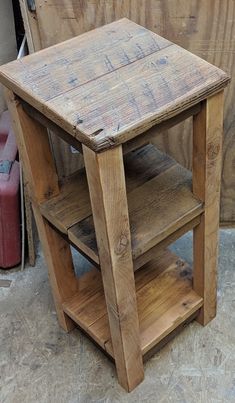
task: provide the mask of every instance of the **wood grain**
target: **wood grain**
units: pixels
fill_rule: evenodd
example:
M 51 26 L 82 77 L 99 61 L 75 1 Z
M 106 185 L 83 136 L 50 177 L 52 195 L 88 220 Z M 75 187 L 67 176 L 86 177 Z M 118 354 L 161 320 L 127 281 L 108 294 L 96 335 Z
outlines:
M 77 222 L 87 218 L 91 213 L 90 201 L 85 170 L 82 169 L 63 180 L 60 187 L 60 191 L 58 195 L 42 203 L 40 207 L 41 211 L 46 218 L 61 231 L 65 233 Z M 159 152 L 154 146 L 149 145 L 138 150 L 129 153 L 124 156 L 124 161 L 127 191 L 128 193 L 132 191 L 136 188 L 143 185 L 147 182 L 166 170 L 172 167 L 175 163 L 172 159 L 163 153 Z
M 103 284 L 109 320 L 109 324 L 118 378 L 120 384 L 128 391 L 133 390 L 144 378 L 143 364 L 140 346 L 139 329 L 133 268 L 131 249 L 130 232 L 128 212 L 124 171 L 121 146 L 101 154 L 96 154 L 85 146 L 83 146 L 83 151 L 93 214 L 97 239 Z
M 170 245 L 189 231 L 196 227 L 196 226 L 200 224 L 201 218 L 202 217 L 198 216 L 181 227 L 175 231 L 165 238 L 155 246 L 143 254 L 141 255 L 133 261 L 134 267 L 134 271 L 136 271 L 141 268 L 147 263 L 151 260 L 162 254 L 165 249 Z
M 235 43 L 234 39 L 235 33 L 235 4 L 233 0 L 205 0 L 199 3 L 192 0 L 123 0 L 119 1 L 113 0 L 88 0 L 81 2 L 75 2 L 71 0 L 60 2 L 56 0 L 45 1 L 35 0 L 38 23 L 42 47 L 47 47 L 120 18 L 126 17 L 165 37 L 228 72 L 232 76 L 232 81 L 225 94 L 225 121 L 224 134 L 222 188 L 221 209 L 221 221 L 230 226 L 235 219 L 235 175 L 234 164 L 235 146 L 234 135 L 235 97 L 234 92 L 235 78 L 233 73 L 234 67 Z M 157 144 L 164 151 L 168 152 L 177 160 L 189 169 L 192 164 L 192 134 L 190 120 L 158 137 Z M 61 174 L 69 174 L 81 167 L 82 157 L 72 154 L 69 148 L 57 139 L 53 144 L 58 167 L 65 166 L 60 170 Z M 37 34 L 33 39 L 37 42 Z
M 218 241 L 219 219 L 220 197 L 221 171 L 222 149 L 223 125 L 223 106 L 224 94 L 222 92 L 210 98 L 203 104 L 202 111 L 194 117 L 193 154 L 193 193 L 205 203 L 205 210 L 200 223 L 194 230 L 194 271 L 193 288 L 203 298 L 204 302 L 198 319 L 200 323 L 205 325 L 216 316 L 217 290 Z
M 54 123 L 49 119 L 45 117 L 45 116 L 23 100 L 20 100 L 21 103 L 23 108 L 29 116 L 33 119 L 37 121 L 43 126 L 47 128 L 51 132 L 53 132 L 52 136 L 56 137 L 56 138 L 60 137 L 63 141 L 63 142 L 69 146 L 69 144 L 75 148 L 78 151 L 82 153 L 82 147 L 80 142 L 75 138 L 71 136 L 64 130 L 59 126 Z M 51 141 L 53 142 L 53 137 Z
M 9 111 L 11 115 L 13 128 L 17 139 L 17 143 L 20 153 L 25 175 L 28 182 L 28 186 L 30 190 L 30 196 L 38 203 L 45 201 L 59 193 L 58 180 L 52 155 L 51 153 L 47 130 L 37 122 L 30 118 L 24 111 L 21 104 L 18 101 L 15 96 L 10 90 L 6 89 L 5 94 Z
M 49 224 L 42 216 L 38 207 L 35 203 L 32 203 L 33 211 L 44 255 L 47 263 L 48 273 L 58 319 L 60 326 L 67 332 L 71 331 L 75 326 L 74 322 L 71 319 L 64 311 L 62 305 L 66 300 L 77 292 L 78 288 L 78 281 L 75 274 L 74 269 L 70 246 L 68 242 L 63 239 L 59 233 L 52 228 Z
M 154 126 L 150 129 L 146 131 L 140 136 L 136 137 L 129 141 L 123 144 L 123 153 L 125 154 L 151 142 L 161 133 L 166 130 L 171 128 L 176 125 L 190 117 L 196 114 L 200 111 L 200 103 L 180 113 L 176 116 L 165 121 L 160 124 Z M 71 145 L 78 151 L 82 154 L 82 146 L 80 142 L 74 137 L 70 136 L 67 132 L 53 122 L 26 102 L 21 99 L 20 101 L 24 109 L 28 115 L 50 130 L 52 130 L 55 137 L 59 137 L 63 140 Z
M 168 251 L 152 260 L 139 271 L 135 274 L 135 280 L 140 328 L 141 352 L 144 355 L 160 342 L 176 328 L 200 308 L 202 304 L 202 299 L 192 289 L 191 274 L 191 270 L 187 264 Z M 88 284 L 75 295 L 63 304 L 65 312 L 89 335 L 105 350 L 112 356 L 114 355 L 109 328 L 107 311 L 104 300 L 104 293 L 100 274 L 96 269 L 90 273 L 85 275 L 84 283 Z
M 71 253 L 69 244 L 53 229 L 49 225 L 47 221 L 42 217 L 37 204 L 59 193 L 58 181 L 53 160 L 50 149 L 47 130 L 37 122 L 33 120 L 26 114 L 14 95 L 10 90 L 6 90 L 5 93 L 9 111 L 11 115 L 14 132 L 16 137 L 21 159 L 23 163 L 25 177 L 28 183 L 32 200 L 33 208 L 39 234 L 43 249 L 47 262 L 52 291 L 60 325 L 67 331 L 71 330 L 75 326 L 71 319 L 63 312 L 62 303 L 77 290 L 77 281 L 74 273 Z
M 99 152 L 126 142 L 146 131 L 155 125 L 173 117 L 222 89 L 228 84 L 229 78 L 224 72 L 204 61 L 191 53 L 127 19 L 122 19 L 57 45 L 8 64 L 0 68 L 0 81 L 66 131 L 94 151 Z
M 30 11 L 28 7 L 27 0 L 19 0 L 20 7 L 24 25 L 29 53 L 32 53 L 39 50 L 43 47 L 43 45 L 41 41 L 39 24 L 38 24 L 36 11 Z
M 176 164 L 174 166 L 142 185 L 128 194 L 128 208 L 130 220 L 132 253 L 133 259 L 136 259 L 160 242 L 169 236 L 194 218 L 200 215 L 203 211 L 203 204 L 197 199 L 193 197 L 191 190 L 191 175 L 188 171 Z M 97 249 L 95 231 L 92 216 L 90 216 L 68 229 L 68 235 L 72 242 L 91 257 L 97 256 Z
M 166 155 L 160 152 L 152 145 L 148 145 L 138 150 L 129 153 L 124 156 L 124 162 L 127 191 L 128 206 L 131 228 L 131 235 L 132 255 L 134 259 L 138 258 L 164 239 L 168 238 L 173 233 L 192 220 L 203 212 L 203 205 L 192 193 L 191 173 Z M 99 259 L 95 231 L 92 216 L 88 188 L 84 169 L 80 171 L 64 183 L 58 196 L 54 197 L 40 205 L 41 212 L 53 225 L 69 237 L 70 241 L 97 264 L 99 264 Z M 187 229 L 192 229 L 194 224 Z

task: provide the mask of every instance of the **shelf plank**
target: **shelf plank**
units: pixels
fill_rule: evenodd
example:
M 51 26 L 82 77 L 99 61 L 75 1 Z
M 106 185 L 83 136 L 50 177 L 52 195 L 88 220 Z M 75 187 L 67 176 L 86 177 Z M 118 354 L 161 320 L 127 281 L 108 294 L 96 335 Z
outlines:
M 202 212 L 202 203 L 193 196 L 191 189 L 191 173 L 177 163 L 168 170 L 149 181 L 139 188 L 135 189 L 129 196 L 128 200 L 129 208 L 131 230 L 132 238 L 133 258 L 136 258 L 154 246 L 175 231 L 197 216 Z
M 142 354 L 145 354 L 172 332 L 181 324 L 199 310 L 203 303 L 202 298 L 197 295 L 192 289 L 191 269 L 187 264 L 175 255 L 167 251 L 155 259 L 149 262 L 139 271 L 135 275 L 137 297 L 138 313 L 140 325 L 140 333 Z M 82 281 L 85 286 L 81 286 L 77 294 L 63 304 L 64 311 L 90 336 L 110 355 L 113 356 L 108 319 L 100 272 L 96 269 L 82 277 Z
M 51 199 L 40 205 L 40 210 L 44 217 L 50 222 L 58 229 L 62 232 L 67 235 L 67 230 L 73 225 L 77 223 L 85 218 L 91 214 L 91 206 L 90 204 L 88 187 L 86 177 L 85 169 L 81 169 L 73 175 L 72 175 L 63 182 L 60 188 L 60 192 L 58 196 Z
M 83 168 L 76 172 L 61 183 L 59 195 L 48 200 L 40 205 L 40 209 L 45 218 L 63 233 L 67 234 L 68 229 L 77 223 L 88 217 L 91 213 L 91 209 L 90 200 L 86 176 L 85 169 Z M 142 185 L 156 176 L 168 169 L 175 164 L 175 161 L 165 154 L 159 151 L 153 145 L 148 145 L 129 153 L 124 156 L 124 160 L 127 191 L 130 192 L 137 187 Z
M 191 188 L 191 173 L 180 165 L 176 163 L 134 190 L 127 195 L 128 201 L 131 232 L 132 249 L 133 259 L 136 259 L 167 237 L 192 220 L 203 212 L 203 207 L 201 202 L 192 195 Z M 99 263 L 95 232 L 92 215 L 73 226 L 68 231 L 68 236 L 72 243 L 91 257 L 97 263 Z
M 141 268 L 144 264 L 148 262 L 162 253 L 168 248 L 168 246 L 174 242 L 186 233 L 194 228 L 198 225 L 199 225 L 201 221 L 201 217 L 199 216 L 198 216 L 174 232 L 170 234 L 170 235 L 155 246 L 147 251 L 147 252 L 143 254 L 133 261 L 134 267 L 134 271 L 135 271 Z
M 192 193 L 192 181 L 191 172 L 181 166 L 168 156 L 158 150 L 152 145 L 147 145 L 124 156 L 124 160 L 129 214 L 131 229 L 132 251 L 134 260 L 152 248 L 157 244 L 200 215 L 203 211 L 203 204 Z M 99 264 L 99 259 L 91 210 L 88 187 L 84 170 L 80 170 L 78 174 L 74 175 L 63 184 L 59 195 L 41 205 L 41 212 L 54 226 L 67 235 L 70 241 L 74 245 L 97 264 Z

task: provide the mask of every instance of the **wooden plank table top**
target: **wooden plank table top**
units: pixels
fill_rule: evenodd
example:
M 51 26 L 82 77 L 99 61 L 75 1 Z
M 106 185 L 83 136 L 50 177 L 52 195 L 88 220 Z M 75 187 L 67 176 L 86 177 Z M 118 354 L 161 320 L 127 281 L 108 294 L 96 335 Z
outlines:
M 155 125 L 178 114 L 222 89 L 227 85 L 229 78 L 223 71 L 167 40 L 127 19 L 122 19 L 112 23 L 15 61 L 0 67 L 0 81 L 15 93 L 82 143 L 97 152 L 119 145 L 135 137 Z

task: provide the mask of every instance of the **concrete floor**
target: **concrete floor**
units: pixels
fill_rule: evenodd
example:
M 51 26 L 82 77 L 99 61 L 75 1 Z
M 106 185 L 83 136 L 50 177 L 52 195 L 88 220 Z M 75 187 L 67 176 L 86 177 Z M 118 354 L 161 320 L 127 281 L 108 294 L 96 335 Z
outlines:
M 113 364 L 83 335 L 77 330 L 67 334 L 59 327 L 57 321 L 47 277 L 47 273 L 43 257 L 39 255 L 36 268 L 27 267 L 24 272 L 15 270 L 7 272 L 0 271 L 0 279 L 12 280 L 10 288 L 0 288 L 0 403 L 11 403 L 54 402 L 58 403 L 93 402 L 183 402 L 187 403 L 224 402 L 235 402 L 235 234 L 235 230 L 221 230 L 218 302 L 218 315 L 205 329 L 195 322 L 190 325 L 176 338 L 145 364 L 145 381 L 129 395 L 118 385 Z M 191 234 L 188 234 L 175 243 L 172 249 L 191 262 Z M 76 265 L 80 264 L 80 257 L 75 255 Z M 87 267 L 86 262 L 83 267 Z

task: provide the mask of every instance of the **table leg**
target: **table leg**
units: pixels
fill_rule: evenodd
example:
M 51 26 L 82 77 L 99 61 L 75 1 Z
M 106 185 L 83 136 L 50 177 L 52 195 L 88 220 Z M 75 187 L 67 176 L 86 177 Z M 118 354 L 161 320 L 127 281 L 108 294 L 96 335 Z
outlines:
M 47 130 L 42 126 L 27 115 L 24 111 L 20 103 L 11 91 L 5 90 L 6 97 L 21 158 L 23 165 L 25 176 L 27 180 L 40 239 L 47 263 L 53 295 L 60 325 L 67 331 L 74 327 L 74 322 L 63 312 L 62 303 L 76 292 L 78 284 L 74 272 L 70 248 L 68 244 L 47 222 L 42 216 L 38 207 L 40 203 L 59 193 L 58 180 L 52 154 L 50 148 Z
M 205 210 L 201 218 L 201 222 L 194 230 L 194 271 L 193 288 L 204 300 L 204 304 L 199 314 L 198 319 L 199 323 L 205 325 L 215 317 L 216 313 L 217 289 L 217 270 L 218 248 L 219 215 L 220 193 L 222 150 L 223 114 L 223 90 L 221 92 L 209 98 L 202 103 L 202 108 L 199 114 L 194 116 L 193 127 L 193 191 L 195 195 L 204 202 Z
M 65 301 L 76 293 L 78 289 L 78 280 L 75 275 L 70 246 L 68 242 L 54 229 L 50 225 L 47 220 L 43 218 L 37 205 L 33 204 L 33 210 L 38 231 L 48 269 L 49 278 L 56 310 L 59 323 L 64 330 L 68 332 L 77 326 L 73 321 L 64 311 L 62 306 Z
M 97 154 L 83 145 L 83 151 L 87 176 L 99 253 L 104 290 L 108 313 L 112 343 L 119 382 L 126 390 L 131 391 L 142 381 L 144 376 L 142 355 L 140 345 L 139 323 L 138 318 L 131 246 L 130 231 L 122 151 L 122 146 Z

